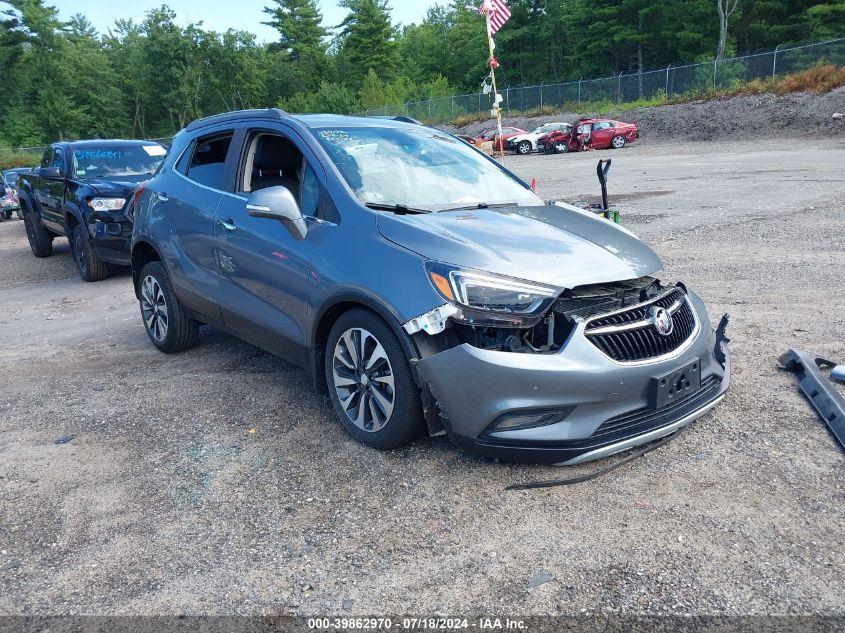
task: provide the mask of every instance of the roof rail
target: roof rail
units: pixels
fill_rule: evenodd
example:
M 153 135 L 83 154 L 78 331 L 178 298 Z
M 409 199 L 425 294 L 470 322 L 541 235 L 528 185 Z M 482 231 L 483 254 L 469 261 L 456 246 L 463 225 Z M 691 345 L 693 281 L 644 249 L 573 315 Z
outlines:
M 282 120 L 290 115 L 280 108 L 269 108 L 264 110 L 259 109 L 245 110 L 226 112 L 198 119 L 190 123 L 185 129 L 190 132 L 191 131 L 217 123 L 224 123 L 230 121 L 249 119 L 267 119 Z
M 408 116 L 401 115 L 393 116 L 389 115 L 385 116 L 379 115 L 372 115 L 367 118 L 375 118 L 387 120 L 393 120 L 393 121 L 409 123 L 419 125 L 423 125 L 423 123 L 415 119 Z

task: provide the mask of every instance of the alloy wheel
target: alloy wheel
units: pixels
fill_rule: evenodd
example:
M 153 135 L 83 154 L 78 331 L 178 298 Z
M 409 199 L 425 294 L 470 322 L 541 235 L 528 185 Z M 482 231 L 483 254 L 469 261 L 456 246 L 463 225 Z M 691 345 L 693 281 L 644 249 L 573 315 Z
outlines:
M 142 315 L 146 326 L 149 332 L 156 341 L 162 342 L 166 338 L 168 329 L 168 315 L 167 304 L 161 287 L 158 281 L 152 276 L 148 276 L 142 281 L 141 292 Z
M 518 146 L 518 150 L 520 154 L 525 155 L 529 154 L 531 151 L 531 144 L 527 141 L 522 141 Z
M 396 403 L 396 397 L 393 371 L 388 357 L 383 347 L 373 334 L 362 328 L 351 328 L 342 334 L 335 346 L 332 367 L 332 374 L 335 391 L 340 404 L 350 421 L 363 431 L 373 433 L 378 432 L 386 426 L 390 419 Z
M 617 149 L 619 149 L 623 148 L 626 142 L 623 136 L 616 136 L 612 141 L 613 147 Z

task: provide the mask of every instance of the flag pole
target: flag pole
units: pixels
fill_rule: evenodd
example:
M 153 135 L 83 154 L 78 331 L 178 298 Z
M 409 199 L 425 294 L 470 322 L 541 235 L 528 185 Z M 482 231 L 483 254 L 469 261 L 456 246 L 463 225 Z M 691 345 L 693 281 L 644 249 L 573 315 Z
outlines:
M 489 52 L 489 62 L 492 81 L 493 95 L 493 106 L 496 114 L 498 135 L 500 146 L 500 157 L 503 164 L 505 160 L 504 153 L 504 142 L 502 130 L 502 121 L 501 110 L 498 99 L 498 93 L 495 72 L 494 42 L 492 32 L 490 11 L 485 13 L 487 29 Z

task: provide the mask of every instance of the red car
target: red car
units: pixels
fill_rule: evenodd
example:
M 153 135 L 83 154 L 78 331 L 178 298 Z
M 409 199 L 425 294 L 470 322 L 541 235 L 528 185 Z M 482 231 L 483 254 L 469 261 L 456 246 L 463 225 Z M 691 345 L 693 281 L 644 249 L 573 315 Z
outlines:
M 501 151 L 504 143 L 510 138 L 519 135 L 528 133 L 526 131 L 515 127 L 502 127 L 502 138 L 499 137 L 497 128 L 491 128 L 484 130 L 476 136 L 476 145 L 480 147 L 483 142 L 494 141 L 494 147 L 496 151 Z
M 583 151 L 589 149 L 620 149 L 639 138 L 639 133 L 636 124 L 607 119 L 582 119 L 575 122 L 571 131 L 567 132 L 553 132 L 538 139 L 538 148 L 540 152 L 546 152 L 563 153 L 571 151 Z

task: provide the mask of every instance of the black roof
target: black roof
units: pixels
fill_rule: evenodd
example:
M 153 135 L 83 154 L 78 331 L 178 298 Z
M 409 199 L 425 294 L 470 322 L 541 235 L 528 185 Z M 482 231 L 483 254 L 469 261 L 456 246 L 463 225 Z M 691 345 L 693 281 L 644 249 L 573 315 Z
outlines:
M 219 123 L 223 123 L 231 121 L 238 121 L 254 119 L 263 119 L 282 120 L 289 117 L 288 113 L 278 108 L 270 108 L 268 109 L 259 109 L 235 111 L 218 114 L 198 119 L 190 123 L 185 129 L 189 132 L 199 128 Z
M 211 125 L 248 120 L 271 120 L 280 121 L 294 119 L 309 127 L 325 127 L 366 124 L 372 126 L 378 121 L 378 126 L 388 126 L 392 123 L 422 125 L 419 121 L 409 117 L 397 116 L 364 117 L 330 114 L 316 114 L 292 115 L 278 108 L 268 108 L 227 112 L 195 120 L 184 129 L 187 133 Z

